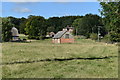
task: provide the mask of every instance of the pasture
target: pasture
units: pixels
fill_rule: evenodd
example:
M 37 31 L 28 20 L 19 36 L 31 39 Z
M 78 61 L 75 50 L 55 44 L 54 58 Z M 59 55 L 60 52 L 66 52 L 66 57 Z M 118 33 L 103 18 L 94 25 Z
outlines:
M 12 42 L 14 43 L 8 42 L 2 43 L 2 77 L 5 78 L 117 78 L 118 76 L 118 48 L 116 45 L 112 44 L 107 44 L 100 42 L 96 42 L 92 40 L 86 39 L 77 39 L 75 44 L 55 44 L 51 43 L 51 39 L 46 39 L 48 40 L 41 40 L 33 41 L 30 43 L 20 43 Z

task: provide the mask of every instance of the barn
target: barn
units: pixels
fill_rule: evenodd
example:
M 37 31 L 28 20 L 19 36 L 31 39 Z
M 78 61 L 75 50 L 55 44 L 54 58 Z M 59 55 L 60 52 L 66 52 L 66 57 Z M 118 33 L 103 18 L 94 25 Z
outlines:
M 55 34 L 52 40 L 52 43 L 74 43 L 74 37 L 69 30 L 62 30 L 64 31 L 59 31 L 59 32 Z
M 13 27 L 11 30 L 12 34 L 12 40 L 14 41 L 18 40 L 18 36 L 19 38 L 18 33 L 18 32 L 17 28 Z

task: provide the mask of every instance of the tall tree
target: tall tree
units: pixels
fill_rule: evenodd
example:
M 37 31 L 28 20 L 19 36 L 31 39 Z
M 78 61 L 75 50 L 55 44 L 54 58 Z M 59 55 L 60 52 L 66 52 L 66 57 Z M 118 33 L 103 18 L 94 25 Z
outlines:
M 19 31 L 21 34 L 25 34 L 25 30 L 27 21 L 27 19 L 23 17 L 21 19 L 20 17 L 20 22 L 19 29 L 20 27 Z
M 102 2 L 100 3 L 102 8 L 101 13 L 101 15 L 105 16 L 104 17 L 104 25 L 105 25 L 109 35 L 110 35 L 110 40 L 114 42 L 120 42 L 120 1 L 118 2 Z
M 55 33 L 59 31 L 61 29 L 59 29 L 61 24 L 60 19 L 59 17 L 51 17 L 47 20 L 46 25 L 47 23 L 47 31 L 50 32 L 55 32 Z
M 20 23 L 20 19 L 18 18 L 14 18 L 16 17 L 9 16 L 8 18 L 10 19 L 10 23 L 14 24 L 14 28 L 15 26 L 18 30 L 19 32 L 20 30 L 19 31 L 20 27 L 19 29 Z
M 64 28 L 68 25 L 71 26 L 74 20 L 83 16 L 64 16 L 60 17 L 51 17 L 48 19 L 47 20 L 46 24 L 47 22 L 47 31 L 50 32 L 55 32 L 56 33 Z
M 11 19 L 9 18 L 3 18 L 2 21 L 2 40 L 5 41 L 10 41 L 12 35 L 11 34 L 11 30 L 14 25 L 14 24 L 11 23 Z
M 29 36 L 29 38 L 42 39 L 43 39 L 44 36 L 45 38 L 46 32 L 46 19 L 45 21 L 44 17 L 40 16 L 30 16 L 32 17 L 28 18 L 28 20 L 26 24 L 26 29 L 25 27 L 26 32 Z
M 79 35 L 83 35 L 87 37 L 89 37 L 91 33 L 97 33 L 98 29 L 98 26 L 101 25 L 101 17 L 100 17 L 97 15 L 90 14 L 86 14 L 83 18 L 76 19 L 73 23 L 73 26 L 76 28 L 74 30 L 77 30 L 77 33 Z M 103 30 L 101 30 L 102 35 L 104 35 L 104 34 Z M 102 29 L 103 29 L 104 28 L 100 28 Z M 76 32 L 76 31 L 75 31 L 75 32 Z
M 71 26 L 75 19 L 84 17 L 82 16 L 64 16 L 60 18 L 61 20 L 61 25 L 62 27 L 66 27 L 67 25 Z
M 73 23 L 72 24 L 72 25 L 74 28 L 73 34 L 76 35 L 80 35 L 80 23 L 82 22 L 82 18 L 77 18 L 79 19 L 75 19 Z

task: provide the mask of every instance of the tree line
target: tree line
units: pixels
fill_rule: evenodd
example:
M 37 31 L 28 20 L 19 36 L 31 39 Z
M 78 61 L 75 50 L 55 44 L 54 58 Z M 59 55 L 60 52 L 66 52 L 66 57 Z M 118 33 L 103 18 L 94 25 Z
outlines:
M 11 16 L 7 17 L 1 17 L 2 19 L 2 40 L 5 41 L 9 41 L 11 38 L 11 33 L 10 31 L 13 26 L 17 28 L 20 34 L 24 34 L 28 35 L 28 38 L 33 39 L 44 39 L 47 33 L 52 32 L 56 33 L 64 28 L 68 25 L 73 27 L 74 29 L 73 34 L 76 35 L 82 35 L 86 37 L 87 38 L 91 38 L 96 40 L 97 38 L 98 30 L 100 30 L 100 36 L 104 37 L 107 41 L 115 42 L 119 42 L 120 40 L 120 6 L 120 2 L 102 2 L 100 3 L 102 10 L 100 10 L 101 14 L 104 17 L 99 16 L 95 14 L 87 14 L 84 16 L 69 16 L 55 17 L 51 17 L 47 19 L 46 19 L 42 16 L 29 15 L 28 18 L 23 18 L 25 17 L 20 18 L 16 18 Z

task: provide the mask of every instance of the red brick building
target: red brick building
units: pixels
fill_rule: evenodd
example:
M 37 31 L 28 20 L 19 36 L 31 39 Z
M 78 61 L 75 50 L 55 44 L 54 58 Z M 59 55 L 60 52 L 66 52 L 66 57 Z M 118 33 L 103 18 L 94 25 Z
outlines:
M 62 31 L 60 31 L 56 34 L 54 36 L 52 40 L 53 43 L 74 43 L 74 37 L 69 30 L 68 28 L 67 30 L 65 29 Z

